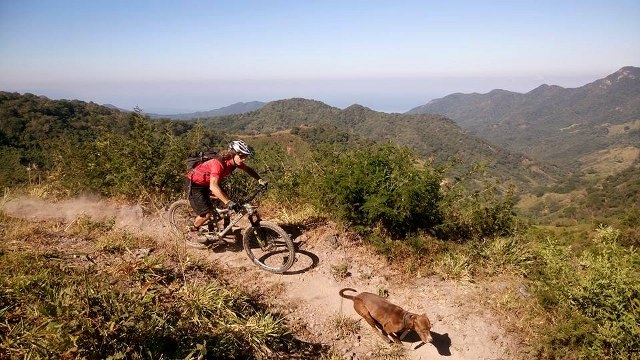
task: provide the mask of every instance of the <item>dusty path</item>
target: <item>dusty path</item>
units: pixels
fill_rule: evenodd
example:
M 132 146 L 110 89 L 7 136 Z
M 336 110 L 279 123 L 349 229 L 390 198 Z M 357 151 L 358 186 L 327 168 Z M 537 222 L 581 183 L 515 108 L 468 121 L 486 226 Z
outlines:
M 278 275 L 259 270 L 231 239 L 228 248 L 215 251 L 193 249 L 193 251 L 219 262 L 238 276 L 231 281 L 276 297 L 297 337 L 303 340 L 331 344 L 343 359 L 392 358 L 401 351 L 382 342 L 365 321 L 359 321 L 360 327 L 356 333 L 341 337 L 336 335 L 336 320 L 340 314 L 355 320 L 360 319 L 353 309 L 351 301 L 338 297 L 338 291 L 344 287 L 352 287 L 359 291 L 386 292 L 390 301 L 412 312 L 427 314 L 432 323 L 433 344 L 423 344 L 413 332 L 404 338 L 404 356 L 409 359 L 520 359 L 518 338 L 502 329 L 503 320 L 490 309 L 514 289 L 509 283 L 464 284 L 414 276 L 405 279 L 384 260 L 372 255 L 362 247 L 346 239 L 330 225 L 325 225 L 294 236 L 299 246 L 296 263 L 286 274 Z M 20 198 L 7 201 L 3 206 L 9 215 L 30 218 L 56 218 L 71 222 L 83 214 L 96 218 L 116 218 L 116 225 L 167 239 L 165 221 L 159 217 L 143 215 L 143 210 L 136 206 L 118 205 L 96 199 L 85 198 L 53 203 L 35 199 Z

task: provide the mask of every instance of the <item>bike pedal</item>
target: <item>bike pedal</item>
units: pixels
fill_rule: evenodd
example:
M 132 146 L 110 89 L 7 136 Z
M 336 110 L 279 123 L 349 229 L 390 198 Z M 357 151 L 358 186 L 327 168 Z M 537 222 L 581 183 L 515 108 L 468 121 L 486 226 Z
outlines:
M 217 242 L 213 242 L 207 243 L 207 247 L 211 249 L 214 249 L 223 246 L 224 246 L 227 244 L 223 241 L 215 241 Z
M 217 239 L 215 236 L 211 235 L 205 235 L 205 241 L 204 239 L 203 243 L 209 246 L 222 244 L 225 242 L 221 239 Z

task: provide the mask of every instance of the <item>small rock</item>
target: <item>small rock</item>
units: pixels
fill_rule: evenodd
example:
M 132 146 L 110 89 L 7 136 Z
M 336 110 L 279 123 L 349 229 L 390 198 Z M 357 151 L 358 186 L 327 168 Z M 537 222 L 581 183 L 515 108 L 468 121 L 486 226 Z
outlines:
M 142 259 L 146 257 L 150 254 L 152 250 L 149 248 L 140 248 L 142 249 L 137 249 L 133 251 L 133 255 L 138 259 Z

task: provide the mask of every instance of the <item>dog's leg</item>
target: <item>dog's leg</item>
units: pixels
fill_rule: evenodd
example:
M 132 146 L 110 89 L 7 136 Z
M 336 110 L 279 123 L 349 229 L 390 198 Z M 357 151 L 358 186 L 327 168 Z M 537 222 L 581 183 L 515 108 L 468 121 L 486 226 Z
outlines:
M 358 308 L 355 308 L 356 312 L 358 312 L 373 329 L 374 331 L 388 343 L 392 343 L 392 342 L 387 335 L 387 333 L 383 330 L 381 325 L 377 326 L 379 325 L 375 319 L 365 310 L 361 312 Z
M 366 316 L 362 317 L 370 324 L 374 331 L 388 343 L 392 343 L 393 342 L 389 339 L 388 335 L 384 330 L 381 325 L 379 327 L 377 322 L 367 313 Z
M 394 342 L 398 344 L 402 344 L 402 342 L 395 333 L 390 333 L 389 335 Z

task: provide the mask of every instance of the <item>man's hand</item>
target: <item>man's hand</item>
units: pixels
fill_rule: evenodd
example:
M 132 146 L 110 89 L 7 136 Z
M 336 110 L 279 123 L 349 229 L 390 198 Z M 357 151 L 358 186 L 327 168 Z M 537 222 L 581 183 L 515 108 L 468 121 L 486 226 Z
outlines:
M 258 180 L 258 184 L 261 186 L 266 187 L 268 185 L 268 181 L 264 179 L 262 179 L 262 178 Z
M 227 209 L 231 210 L 235 212 L 239 211 L 241 207 L 240 205 L 232 201 L 230 201 L 226 203 Z

